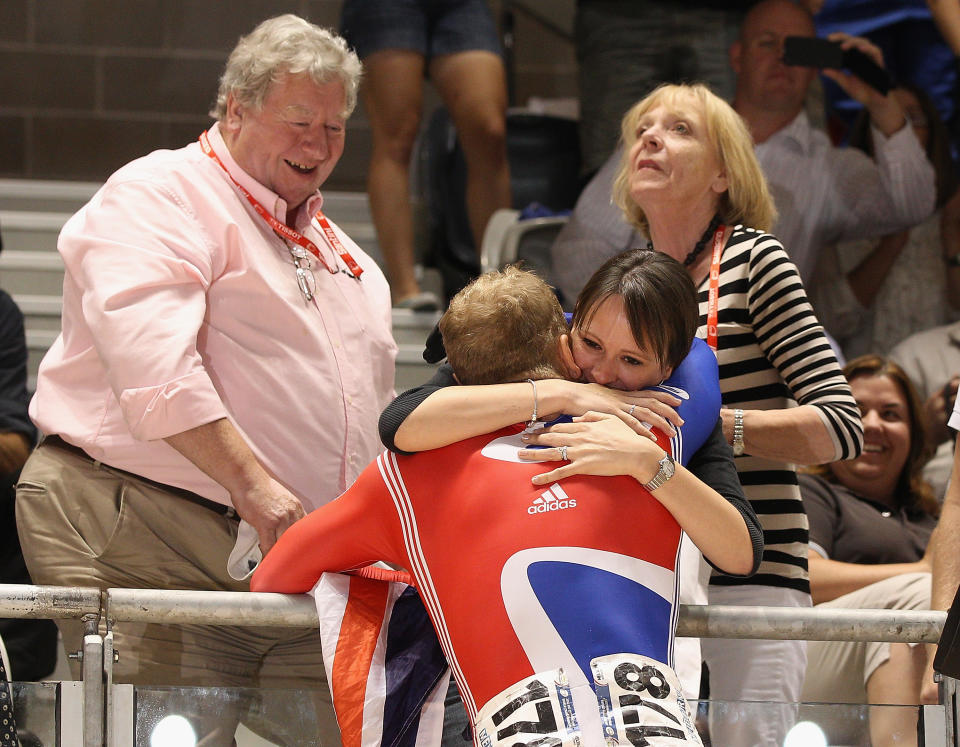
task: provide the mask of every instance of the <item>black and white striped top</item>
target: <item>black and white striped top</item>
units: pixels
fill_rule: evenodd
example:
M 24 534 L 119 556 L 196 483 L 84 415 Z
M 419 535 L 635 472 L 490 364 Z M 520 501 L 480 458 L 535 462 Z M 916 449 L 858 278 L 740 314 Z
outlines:
M 718 357 L 723 406 L 770 411 L 809 404 L 817 408 L 833 439 L 835 460 L 855 457 L 862 450 L 863 434 L 858 408 L 834 354 L 813 311 L 796 268 L 776 237 L 737 225 L 721 257 L 718 306 Z M 745 494 L 759 518 L 764 531 L 765 548 L 760 570 L 748 579 L 713 574 L 712 585 L 765 585 L 809 591 L 807 564 L 808 523 L 799 492 L 795 465 L 743 454 L 735 462 Z M 706 337 L 709 277 L 699 287 L 700 325 L 697 336 Z

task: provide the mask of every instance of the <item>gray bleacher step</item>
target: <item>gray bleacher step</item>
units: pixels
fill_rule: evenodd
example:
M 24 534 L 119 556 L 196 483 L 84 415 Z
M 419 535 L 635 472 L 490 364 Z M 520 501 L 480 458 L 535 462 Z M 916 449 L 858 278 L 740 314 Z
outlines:
M 419 345 L 421 352 L 426 339 L 437 323 L 441 315 L 440 311 L 432 312 L 416 312 L 405 309 L 393 309 L 392 314 L 393 335 L 398 344 L 406 344 Z
M 61 327 L 62 301 L 61 296 L 49 296 L 29 294 L 14 294 L 13 299 L 24 314 L 26 328 L 30 329 L 59 331 Z
M 59 330 L 35 330 L 28 329 L 25 333 L 28 349 L 45 350 L 51 346 L 59 334 Z
M 25 315 L 48 316 L 54 316 L 59 318 L 62 312 L 62 297 L 30 294 L 19 294 L 14 296 L 14 300 Z
M 399 345 L 395 371 L 395 388 L 398 393 L 423 384 L 431 378 L 437 366 L 426 363 L 422 357 L 423 345 Z
M 88 201 L 102 184 L 94 182 L 56 181 L 24 179 L 0 179 L 0 210 L 64 212 L 71 214 Z
M 16 250 L 4 250 L 0 255 L 0 286 L 13 296 L 26 295 L 60 296 L 62 292 L 64 268 L 60 256 L 54 252 L 39 252 Z
M 55 251 L 59 234 L 65 222 L 72 216 L 71 212 L 22 211 L 0 210 L 0 227 L 3 233 L 4 251 L 27 251 L 32 252 Z
M 442 312 L 417 312 L 405 309 L 392 309 L 392 321 L 395 338 L 399 344 L 409 343 L 422 345 L 440 318 Z M 30 316 L 59 319 L 62 312 L 62 297 L 58 295 L 48 295 L 19 293 L 13 295 L 15 301 L 25 316 Z
M 64 267 L 61 257 L 56 252 L 48 253 L 19 250 L 4 250 L 0 255 L 0 270 L 11 269 L 35 270 L 57 272 L 63 272 Z
M 28 388 L 31 393 L 35 390 L 36 376 L 41 359 L 59 335 L 59 330 L 43 329 L 33 329 L 27 328 L 25 333 L 27 346 L 28 358 L 27 364 Z
M 397 365 L 416 366 L 432 370 L 434 366 L 425 362 L 422 357 L 423 347 L 423 342 L 402 343 L 398 341 Z M 28 350 L 44 353 L 53 343 L 59 334 L 59 324 L 57 328 L 44 329 L 40 328 L 28 328 L 25 332 Z

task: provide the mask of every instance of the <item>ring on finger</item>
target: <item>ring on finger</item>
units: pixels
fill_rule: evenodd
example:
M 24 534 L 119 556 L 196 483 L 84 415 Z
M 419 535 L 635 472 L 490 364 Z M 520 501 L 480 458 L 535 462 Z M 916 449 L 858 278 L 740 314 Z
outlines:
M 560 454 L 561 458 L 561 460 L 567 461 L 568 460 L 567 453 L 567 447 L 568 446 L 564 445 L 559 447 Z
M 628 415 L 633 416 L 634 410 L 635 410 L 637 405 L 635 403 L 630 406 L 630 407 L 628 411 Z

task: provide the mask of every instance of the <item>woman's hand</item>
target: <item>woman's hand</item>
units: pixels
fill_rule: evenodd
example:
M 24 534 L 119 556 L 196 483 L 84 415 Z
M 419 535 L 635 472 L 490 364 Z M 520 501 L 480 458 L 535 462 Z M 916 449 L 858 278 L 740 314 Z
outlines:
M 655 442 L 641 436 L 627 425 L 626 419 L 613 414 L 592 411 L 573 419 L 572 423 L 557 424 L 537 433 L 524 434 L 522 438 L 529 444 L 553 447 L 545 449 L 523 449 L 518 452 L 519 458 L 535 461 L 547 460 L 562 461 L 565 457 L 568 463 L 551 471 L 534 476 L 532 482 L 539 485 L 551 483 L 571 475 L 584 474 L 601 476 L 630 475 L 642 483 L 648 482 L 658 471 L 657 463 L 666 453 Z
M 590 412 L 614 415 L 638 434 L 653 440 L 654 436 L 648 428 L 656 427 L 672 438 L 676 433 L 676 427 L 682 426 L 684 421 L 675 410 L 682 401 L 675 396 L 661 390 L 644 390 L 633 392 L 625 392 L 590 383 L 559 382 L 565 386 L 563 413 L 579 417 Z
M 538 433 L 526 434 L 528 443 L 552 447 L 544 449 L 523 449 L 518 452 L 521 459 L 560 461 L 566 458 L 568 462 L 551 471 L 532 477 L 533 484 L 543 485 L 577 474 L 603 476 L 623 475 L 633 477 L 642 487 L 659 472 L 659 462 L 666 453 L 656 443 L 638 435 L 619 417 L 606 413 L 589 412 L 570 423 L 558 424 Z M 674 476 L 651 494 L 674 518 L 702 552 L 718 568 L 726 572 L 739 575 L 750 573 L 754 567 L 754 550 L 744 518 L 729 501 L 678 464 Z

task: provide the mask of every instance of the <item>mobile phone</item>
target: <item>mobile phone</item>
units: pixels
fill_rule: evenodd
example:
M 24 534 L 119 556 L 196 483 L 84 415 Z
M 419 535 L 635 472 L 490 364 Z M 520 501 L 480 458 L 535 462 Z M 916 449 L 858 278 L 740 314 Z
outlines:
M 819 68 L 830 68 L 839 69 L 844 66 L 843 51 L 839 43 L 830 41 L 826 39 L 813 37 L 789 36 L 784 39 L 784 47 L 783 62 L 788 65 Z
M 784 38 L 784 49 L 783 62 L 788 65 L 821 68 L 846 69 L 885 96 L 892 88 L 892 81 L 887 71 L 875 63 L 869 56 L 857 49 L 842 50 L 841 43 L 820 38 L 792 36 Z

